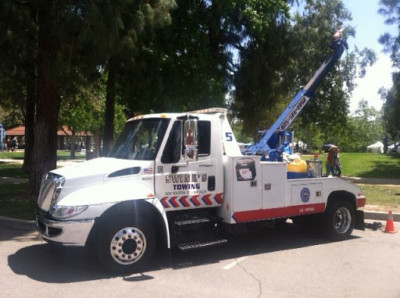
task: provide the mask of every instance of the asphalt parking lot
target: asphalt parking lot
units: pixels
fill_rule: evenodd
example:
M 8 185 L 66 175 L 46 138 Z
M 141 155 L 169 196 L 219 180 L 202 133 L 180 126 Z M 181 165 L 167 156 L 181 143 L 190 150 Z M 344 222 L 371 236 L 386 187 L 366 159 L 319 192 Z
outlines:
M 17 297 L 37 297 L 51 294 L 60 297 L 124 297 L 128 296 L 143 297 L 400 297 L 400 234 L 387 234 L 382 232 L 385 222 L 367 221 L 367 229 L 363 231 L 355 231 L 350 239 L 342 242 L 330 242 L 306 230 L 301 229 L 290 223 L 279 229 L 265 230 L 236 236 L 225 246 L 184 253 L 176 253 L 169 257 L 157 258 L 153 266 L 143 272 L 120 276 L 114 276 L 102 271 L 84 249 L 69 247 L 52 247 L 39 240 L 36 232 L 4 228 L 0 227 L 0 269 L 2 273 L 0 280 L 0 287 L 4 296 Z M 395 228 L 399 231 L 399 223 L 395 222 Z

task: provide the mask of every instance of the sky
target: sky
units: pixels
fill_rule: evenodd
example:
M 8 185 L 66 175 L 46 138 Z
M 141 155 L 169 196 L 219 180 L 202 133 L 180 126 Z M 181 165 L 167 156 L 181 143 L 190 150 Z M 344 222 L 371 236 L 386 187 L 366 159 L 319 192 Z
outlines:
M 367 100 L 370 106 L 380 110 L 384 102 L 377 91 L 382 87 L 388 89 L 392 86 L 391 73 L 393 72 L 389 55 L 382 52 L 383 47 L 378 41 L 379 36 L 385 32 L 389 32 L 393 34 L 397 34 L 397 30 L 395 26 L 389 26 L 384 23 L 385 18 L 378 13 L 379 5 L 379 0 L 343 0 L 344 3 L 352 15 L 353 19 L 349 24 L 353 26 L 356 30 L 356 37 L 347 39 L 351 50 L 356 46 L 360 49 L 367 47 L 375 51 L 378 59 L 373 66 L 367 68 L 367 72 L 365 77 L 356 81 L 358 86 L 353 92 L 350 104 L 350 112 L 353 113 L 357 109 L 359 101 L 363 99 Z

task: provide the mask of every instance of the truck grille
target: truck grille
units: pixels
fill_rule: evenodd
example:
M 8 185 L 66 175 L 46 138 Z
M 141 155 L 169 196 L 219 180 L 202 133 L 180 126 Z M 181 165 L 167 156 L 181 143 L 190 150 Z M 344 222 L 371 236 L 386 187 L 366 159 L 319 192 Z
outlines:
M 45 211 L 49 211 L 49 209 L 57 203 L 57 199 L 60 193 L 65 182 L 65 177 L 52 173 L 48 173 L 42 181 L 39 195 L 38 200 L 38 204 L 39 208 Z

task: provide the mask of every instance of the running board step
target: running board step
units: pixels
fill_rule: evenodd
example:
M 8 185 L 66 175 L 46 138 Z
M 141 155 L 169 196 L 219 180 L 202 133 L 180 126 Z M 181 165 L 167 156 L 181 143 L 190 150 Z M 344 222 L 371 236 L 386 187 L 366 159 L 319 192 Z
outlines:
M 199 219 L 194 219 L 178 221 L 175 222 L 175 225 L 179 226 L 183 226 L 196 224 L 207 223 L 211 221 L 207 218 L 197 218 Z
M 190 250 L 204 248 L 213 246 L 220 245 L 227 243 L 229 241 L 226 239 L 218 239 L 220 240 L 210 241 L 211 242 L 194 243 L 182 244 L 177 247 L 182 251 L 188 251 Z

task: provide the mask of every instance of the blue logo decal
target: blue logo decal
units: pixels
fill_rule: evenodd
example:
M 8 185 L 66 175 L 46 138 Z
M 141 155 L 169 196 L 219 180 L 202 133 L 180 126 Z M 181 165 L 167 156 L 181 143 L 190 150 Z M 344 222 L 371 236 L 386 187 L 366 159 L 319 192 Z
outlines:
M 309 201 L 310 197 L 310 190 L 306 187 L 304 187 L 301 191 L 300 195 L 302 202 L 306 203 L 307 202 Z

